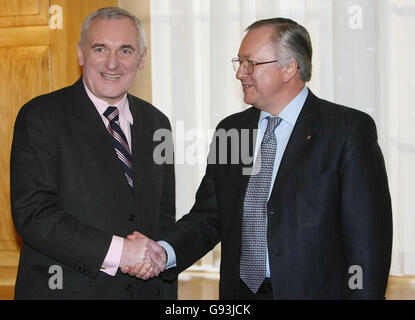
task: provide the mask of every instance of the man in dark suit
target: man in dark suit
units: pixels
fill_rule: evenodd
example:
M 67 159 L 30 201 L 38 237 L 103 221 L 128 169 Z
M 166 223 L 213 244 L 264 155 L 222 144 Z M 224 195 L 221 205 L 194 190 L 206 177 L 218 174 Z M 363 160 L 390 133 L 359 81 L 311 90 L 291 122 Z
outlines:
M 197 192 L 195 204 L 189 213 L 176 223 L 171 233 L 164 239 L 170 245 L 167 268 L 176 266 L 164 272 L 165 277 L 182 272 L 221 241 L 220 299 L 383 299 L 387 283 L 391 256 L 392 226 L 391 203 L 383 157 L 378 144 L 375 123 L 368 114 L 317 98 L 306 86 L 311 77 L 312 46 L 306 28 L 289 19 L 277 18 L 257 22 L 250 26 L 240 48 L 238 58 L 233 59 L 238 78 L 242 84 L 245 102 L 254 107 L 225 118 L 218 126 L 211 147 L 206 173 Z M 256 158 L 248 165 L 243 150 L 247 150 Z M 222 134 L 232 132 L 239 132 L 239 141 Z
M 11 199 L 13 219 L 16 229 L 23 239 L 15 291 L 15 299 L 142 299 L 177 298 L 177 281 L 166 282 L 156 278 L 146 281 L 120 273 L 119 267 L 137 264 L 145 265 L 138 277 L 148 280 L 163 270 L 166 256 L 162 247 L 145 236 L 132 240 L 125 239 L 134 229 L 154 239 L 165 236 L 175 222 L 175 185 L 173 164 L 156 164 L 153 160 L 153 151 L 157 144 L 152 137 L 157 129 L 171 130 L 169 120 L 152 105 L 127 93 L 135 78 L 137 71 L 144 67 L 146 53 L 144 33 L 140 21 L 132 14 L 119 8 L 110 7 L 101 9 L 87 17 L 83 23 L 78 50 L 79 63 L 83 66 L 83 77 L 73 85 L 36 98 L 24 105 L 17 117 L 11 156 Z

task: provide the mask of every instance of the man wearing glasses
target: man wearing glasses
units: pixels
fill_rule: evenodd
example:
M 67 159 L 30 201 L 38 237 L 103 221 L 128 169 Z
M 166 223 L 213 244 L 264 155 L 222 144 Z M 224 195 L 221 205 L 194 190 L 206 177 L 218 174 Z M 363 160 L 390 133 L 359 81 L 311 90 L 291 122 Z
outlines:
M 359 111 L 319 99 L 305 86 L 312 74 L 312 46 L 307 30 L 290 19 L 276 18 L 256 22 L 249 27 L 240 47 L 238 57 L 232 60 L 237 78 L 242 84 L 245 102 L 254 107 L 228 117 L 218 124 L 217 129 L 258 132 L 253 139 L 241 140 L 241 145 L 247 142 L 254 154 L 250 175 L 244 174 L 245 164 L 222 163 L 215 161 L 223 155 L 244 149 L 229 143 L 225 146 L 212 143 L 210 162 L 196 196 L 196 202 L 189 214 L 178 221 L 166 241 L 170 246 L 167 267 L 176 264 L 175 268 L 166 271 L 164 275 L 182 272 L 221 241 L 220 299 L 384 299 L 390 265 L 392 238 L 392 222 L 391 203 L 383 156 L 378 144 L 376 126 L 371 117 Z

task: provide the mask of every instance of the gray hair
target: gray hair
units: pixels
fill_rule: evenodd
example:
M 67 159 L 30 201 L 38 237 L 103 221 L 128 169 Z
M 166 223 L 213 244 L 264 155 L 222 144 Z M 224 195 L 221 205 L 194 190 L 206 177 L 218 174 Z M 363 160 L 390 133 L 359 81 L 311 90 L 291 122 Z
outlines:
M 118 7 L 106 7 L 98 10 L 92 13 L 86 17 L 82 24 L 80 36 L 79 46 L 82 48 L 85 44 L 87 40 L 89 28 L 92 22 L 97 19 L 103 19 L 107 20 L 112 19 L 117 19 L 128 18 L 132 20 L 136 24 L 138 31 L 138 41 L 139 49 L 141 53 L 144 51 L 146 43 L 145 34 L 144 29 L 141 22 L 136 16 L 129 12 L 125 10 Z
M 307 30 L 296 22 L 290 19 L 282 18 L 273 18 L 256 21 L 245 30 L 248 31 L 264 26 L 269 27 L 273 29 L 273 33 L 271 37 L 271 40 L 276 47 L 280 49 L 281 59 L 287 62 L 293 59 L 297 61 L 299 68 L 300 76 L 301 80 L 307 82 L 311 79 L 312 71 L 312 46 L 310 37 Z

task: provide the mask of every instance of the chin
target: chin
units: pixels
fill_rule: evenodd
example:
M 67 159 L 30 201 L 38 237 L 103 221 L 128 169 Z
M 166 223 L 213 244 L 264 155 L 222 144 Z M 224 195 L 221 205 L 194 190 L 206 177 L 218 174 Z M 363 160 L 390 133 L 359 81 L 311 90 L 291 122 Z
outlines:
M 102 96 L 103 96 L 114 99 L 118 97 L 123 96 L 125 92 L 122 90 L 119 89 L 115 90 L 102 90 L 101 92 Z
M 244 97 L 244 102 L 249 105 L 253 105 L 255 103 L 253 101 L 246 97 Z

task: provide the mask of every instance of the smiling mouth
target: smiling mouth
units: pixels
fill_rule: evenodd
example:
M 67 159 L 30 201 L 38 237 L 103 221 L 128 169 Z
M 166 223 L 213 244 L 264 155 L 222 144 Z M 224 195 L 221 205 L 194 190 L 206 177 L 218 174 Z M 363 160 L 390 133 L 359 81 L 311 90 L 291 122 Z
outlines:
M 102 77 L 107 80 L 114 81 L 119 79 L 120 77 L 121 79 L 121 75 L 114 75 L 103 73 L 101 73 Z

